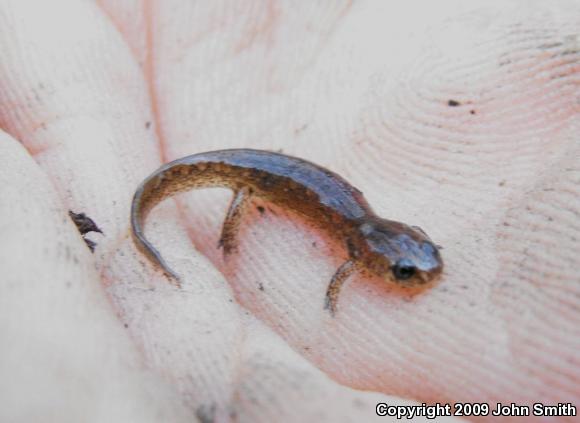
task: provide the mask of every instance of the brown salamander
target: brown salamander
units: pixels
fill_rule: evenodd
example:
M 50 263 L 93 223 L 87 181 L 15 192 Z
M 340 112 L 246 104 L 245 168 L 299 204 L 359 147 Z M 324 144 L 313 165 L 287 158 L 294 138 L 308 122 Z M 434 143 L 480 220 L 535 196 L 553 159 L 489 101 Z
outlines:
M 232 149 L 195 154 L 165 164 L 143 181 L 134 195 L 131 212 L 132 233 L 136 245 L 154 263 L 159 266 L 171 277 L 178 279 L 177 275 L 170 269 L 159 253 L 146 238 L 143 231 L 143 224 L 149 210 L 162 200 L 173 194 L 194 188 L 207 187 L 226 187 L 233 190 L 234 195 L 222 227 L 218 248 L 222 248 L 224 257 L 236 250 L 236 236 L 241 218 L 251 198 L 257 196 L 298 213 L 317 227 L 345 245 L 349 259 L 339 267 L 329 283 L 326 295 L 325 307 L 335 314 L 341 286 L 354 271 L 363 271 L 404 286 L 423 285 L 435 280 L 442 272 L 443 264 L 438 248 L 420 228 L 381 218 L 375 215 L 360 191 L 355 188 L 337 174 L 305 160 L 272 152 L 248 149 Z

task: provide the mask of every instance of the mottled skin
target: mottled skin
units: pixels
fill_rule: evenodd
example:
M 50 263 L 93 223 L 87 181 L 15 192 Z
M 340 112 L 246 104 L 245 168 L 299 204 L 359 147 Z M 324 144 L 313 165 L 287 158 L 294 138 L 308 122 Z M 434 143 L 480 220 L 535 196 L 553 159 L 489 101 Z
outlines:
M 226 256 L 236 249 L 236 236 L 239 223 L 250 198 L 255 195 L 297 213 L 346 246 L 349 258 L 336 272 L 328 286 L 325 307 L 335 314 L 341 286 L 354 271 L 364 271 L 404 286 L 423 285 L 435 280 L 442 270 L 443 264 L 437 247 L 421 229 L 381 218 L 375 215 L 361 193 L 337 174 L 304 160 L 272 152 L 247 149 L 233 149 L 201 153 L 185 157 L 164 165 L 142 182 L 134 196 L 131 213 L 132 232 L 136 245 L 153 262 L 161 267 L 170 277 L 178 279 L 177 275 L 169 268 L 159 253 L 145 238 L 143 226 L 148 211 L 158 203 L 173 194 L 194 188 L 205 187 L 226 187 L 234 190 L 234 196 L 223 225 L 219 245 Z

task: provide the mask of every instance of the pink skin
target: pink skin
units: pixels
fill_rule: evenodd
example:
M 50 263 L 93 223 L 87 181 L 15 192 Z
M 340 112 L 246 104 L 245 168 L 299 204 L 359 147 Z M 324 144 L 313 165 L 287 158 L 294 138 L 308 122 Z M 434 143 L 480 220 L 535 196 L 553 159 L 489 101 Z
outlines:
M 386 2 L 312 6 L 300 12 L 282 2 L 223 4 L 180 0 L 161 2 L 41 2 L 9 0 L 0 4 L 1 51 L 0 74 L 0 188 L 0 264 L 1 392 L 10 392 L 9 407 L 0 407 L 0 421 L 25 419 L 31 409 L 60 422 L 67 416 L 92 414 L 125 421 L 190 421 L 195 414 L 227 421 L 232 410 L 240 421 L 337 420 L 338 415 L 361 421 L 372 415 L 376 401 L 403 401 L 386 395 L 428 402 L 580 403 L 580 331 L 578 131 L 578 11 L 567 2 L 467 5 L 442 0 L 433 10 L 401 9 Z M 253 203 L 243 221 L 239 250 L 225 263 L 215 247 L 230 195 L 225 191 L 195 192 L 161 204 L 148 218 L 148 237 L 182 278 L 182 289 L 173 286 L 138 254 L 129 235 L 129 200 L 140 181 L 164 162 L 196 152 L 239 147 L 282 150 L 331 168 L 361 189 L 378 215 L 419 226 L 444 247 L 445 272 L 434 288 L 415 295 L 388 286 L 378 278 L 355 275 L 341 291 L 340 313 L 333 319 L 319 307 L 328 279 L 344 259 L 346 250 L 292 214 L 266 203 Z M 89 214 L 105 233 L 89 235 L 98 245 L 92 256 L 67 217 L 67 210 Z

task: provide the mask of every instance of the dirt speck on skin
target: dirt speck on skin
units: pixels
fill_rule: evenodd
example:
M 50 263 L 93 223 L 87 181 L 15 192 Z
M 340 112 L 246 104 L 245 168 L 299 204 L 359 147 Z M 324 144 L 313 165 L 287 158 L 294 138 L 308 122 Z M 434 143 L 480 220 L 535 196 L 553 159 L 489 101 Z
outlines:
M 203 405 L 197 408 L 196 413 L 195 413 L 201 423 L 214 423 L 215 419 L 216 405 L 214 404 L 211 404 L 207 405 Z
M 259 282 L 261 283 L 258 283 L 258 288 L 260 291 L 264 291 L 264 287 L 263 283 Z
M 89 239 L 88 239 L 83 236 L 83 238 L 86 244 L 92 253 L 94 253 L 95 248 L 97 244 L 93 241 Z
M 77 227 L 82 236 L 89 232 L 95 232 L 102 233 L 102 230 L 97 226 L 93 220 L 83 213 L 76 213 L 70 210 L 69 211 L 69 215 Z
M 451 107 L 456 107 L 461 105 L 462 104 L 458 101 L 453 99 L 449 99 L 447 104 Z
M 70 210 L 69 211 L 69 215 L 71 219 L 72 219 L 83 238 L 90 251 L 93 252 L 97 244 L 93 241 L 85 237 L 86 233 L 92 232 L 103 233 L 101 229 L 97 226 L 95 222 L 84 213 L 76 213 Z
M 308 128 L 309 125 L 306 123 L 301 126 L 297 128 L 294 130 L 294 134 L 297 135 L 299 134 Z

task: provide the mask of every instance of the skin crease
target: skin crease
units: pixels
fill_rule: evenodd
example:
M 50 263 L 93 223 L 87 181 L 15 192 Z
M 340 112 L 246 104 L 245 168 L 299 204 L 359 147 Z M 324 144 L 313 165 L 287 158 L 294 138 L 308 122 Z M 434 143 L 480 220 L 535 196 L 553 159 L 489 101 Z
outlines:
M 580 7 L 570 2 L 439 2 L 436 7 L 410 1 L 408 9 L 386 2 L 316 4 L 302 11 L 280 2 L 231 4 L 182 1 L 103 1 L 98 4 L 63 0 L 58 2 L 6 1 L 0 5 L 2 56 L 0 63 L 0 124 L 3 146 L 24 153 L 1 153 L 5 192 L 14 206 L 1 208 L 6 235 L 1 237 L 6 266 L 18 278 L 2 280 L 0 299 L 20 307 L 0 307 L 0 322 L 18 322 L 13 333 L 2 328 L 2 380 L 20 382 L 19 389 L 1 389 L 14 395 L 0 420 L 30 421 L 29 409 L 55 421 L 74 421 L 73 405 L 107 421 L 148 420 L 135 412 L 142 409 L 154 422 L 159 410 L 185 408 L 172 421 L 214 418 L 218 421 L 307 421 L 372 420 L 376 401 L 457 402 L 580 403 L 580 381 L 579 178 L 578 34 Z M 345 249 L 291 213 L 267 202 L 252 203 L 241 227 L 239 251 L 225 263 L 215 246 L 230 197 L 227 191 L 189 193 L 157 207 L 148 218 L 147 236 L 184 278 L 178 290 L 142 258 L 130 239 L 128 216 L 131 198 L 139 182 L 163 163 L 197 152 L 244 147 L 272 150 L 303 157 L 335 171 L 360 188 L 378 215 L 420 226 L 443 247 L 446 268 L 438 285 L 412 296 L 372 278 L 352 278 L 341 293 L 340 311 L 334 320 L 319 307 L 329 278 L 345 258 Z M 50 232 L 57 222 L 68 222 L 68 209 L 89 215 L 105 235 L 92 234 L 96 253 L 91 256 L 70 222 Z M 60 386 L 71 400 L 61 405 L 39 401 Z M 116 397 L 99 398 L 112 381 L 129 381 Z M 80 253 L 80 263 L 95 274 L 84 279 L 66 249 Z M 146 384 L 135 373 L 148 373 L 151 387 L 164 395 L 137 395 Z M 82 308 L 65 282 L 86 293 Z M 35 160 L 17 168 L 7 165 L 28 154 Z M 93 328 L 90 342 L 72 335 Z M 17 255 L 23 244 L 39 254 Z M 31 289 L 13 294 L 32 280 L 40 282 Z M 116 413 L 121 405 L 137 404 L 123 415 Z M 63 313 L 60 321 L 49 320 L 56 310 Z M 110 383 L 97 379 L 102 370 Z M 42 197 L 51 189 L 53 201 Z

